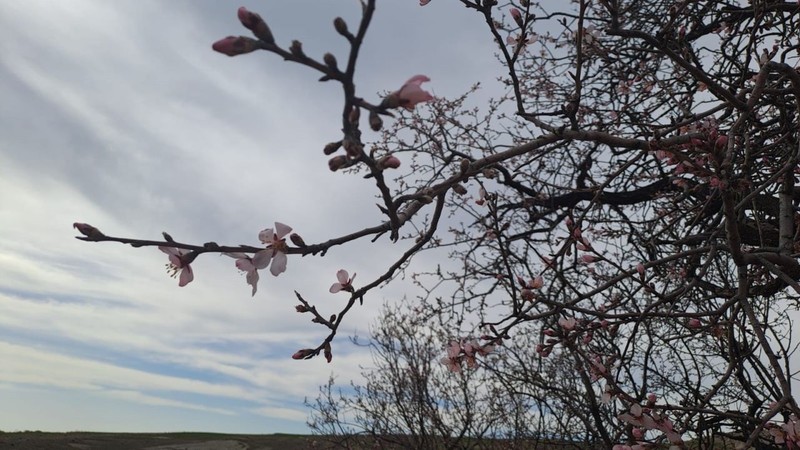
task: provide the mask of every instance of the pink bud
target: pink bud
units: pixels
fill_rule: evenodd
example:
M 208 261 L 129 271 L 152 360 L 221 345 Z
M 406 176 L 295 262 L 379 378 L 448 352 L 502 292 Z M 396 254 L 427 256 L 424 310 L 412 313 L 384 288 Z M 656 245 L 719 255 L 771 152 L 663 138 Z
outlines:
M 94 239 L 104 237 L 103 233 L 96 228 L 88 224 L 84 223 L 80 223 L 76 222 L 77 223 L 73 223 L 73 227 L 79 231 L 82 234 L 87 237 Z
M 701 327 L 703 322 L 699 321 L 701 320 L 696 318 L 692 318 L 688 320 L 687 324 L 689 328 L 691 328 L 696 329 Z
M 643 438 L 644 434 L 643 430 L 640 428 L 637 427 L 632 429 L 632 434 L 635 440 L 640 440 Z
M 341 155 L 337 155 L 328 161 L 330 171 L 336 171 L 345 166 L 348 162 L 347 156 Z
M 657 396 L 653 393 L 648 393 L 647 396 L 648 403 L 655 404 L 657 400 Z
M 587 263 L 587 264 L 595 262 L 597 259 L 596 257 L 592 255 L 584 254 L 581 258 L 582 262 Z
M 270 44 L 274 44 L 274 38 L 270 30 L 264 21 L 261 16 L 248 10 L 244 7 L 240 7 L 237 12 L 238 17 L 241 23 L 247 28 L 252 31 L 256 37 L 265 42 Z
M 380 170 L 384 170 L 388 168 L 397 169 L 401 164 L 400 160 L 396 157 L 392 155 L 386 155 L 377 161 L 376 165 Z
M 641 275 L 643 276 L 645 273 L 645 268 L 644 264 L 640 263 L 636 266 L 636 268 L 637 272 Z
M 724 150 L 727 146 L 728 141 L 728 137 L 726 135 L 722 135 L 718 137 L 717 138 L 714 145 L 715 149 L 715 150 L 720 151 Z
M 518 26 L 522 27 L 524 23 L 520 10 L 516 8 L 511 8 L 510 13 L 510 14 L 515 22 Z
M 251 38 L 241 36 L 237 37 L 232 35 L 215 42 L 212 46 L 212 49 L 231 57 L 252 52 L 260 48 L 259 42 Z
M 305 359 L 311 355 L 313 354 L 314 350 L 312 349 L 302 349 L 295 352 L 292 356 L 292 358 L 297 360 L 301 359 Z

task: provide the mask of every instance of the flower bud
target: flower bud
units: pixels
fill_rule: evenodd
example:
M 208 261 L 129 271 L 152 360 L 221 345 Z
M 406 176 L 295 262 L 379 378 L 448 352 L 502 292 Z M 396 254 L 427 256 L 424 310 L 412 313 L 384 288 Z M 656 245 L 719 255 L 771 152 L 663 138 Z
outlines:
M 328 163 L 329 165 L 329 169 L 334 172 L 345 166 L 348 162 L 348 158 L 343 155 L 339 155 L 330 159 Z
M 524 21 L 522 17 L 522 14 L 520 10 L 516 8 L 512 8 L 510 11 L 510 14 L 515 22 L 519 27 L 523 27 L 524 23 Z
M 383 122 L 379 115 L 373 111 L 370 111 L 369 118 L 369 122 L 370 126 L 373 131 L 380 131 L 382 127 L 383 123 Z
M 244 7 L 240 7 L 238 10 L 238 17 L 241 23 L 247 28 L 252 31 L 254 35 L 264 42 L 270 44 L 274 44 L 274 38 L 269 28 L 259 14 L 251 12 Z
M 292 358 L 297 360 L 302 359 L 307 359 L 311 357 L 314 353 L 314 349 L 302 349 L 295 352 L 292 356 Z
M 261 48 L 259 42 L 251 38 L 242 36 L 237 37 L 235 36 L 229 36 L 227 37 L 215 42 L 212 46 L 213 50 L 224 54 L 231 57 L 252 52 L 260 48 Z
M 308 307 L 302 304 L 299 304 L 295 306 L 297 312 L 300 313 L 305 313 L 310 311 Z
M 324 347 L 324 356 L 329 364 L 332 360 L 332 352 L 331 347 L 329 342 L 327 342 Z
M 465 158 L 460 161 L 460 170 L 461 174 L 465 174 L 469 169 L 470 165 L 471 164 L 469 160 Z
M 340 139 L 340 141 L 328 143 L 324 148 L 323 151 L 325 155 L 329 155 L 337 151 L 342 145 L 342 141 Z
M 296 233 L 291 233 L 290 238 L 291 242 L 295 244 L 298 247 L 303 248 L 307 247 L 307 245 L 304 241 L 301 236 Z
M 463 195 L 467 194 L 467 190 L 462 184 L 458 183 L 452 186 L 453 191 L 459 195 Z
M 327 66 L 331 69 L 335 71 L 338 71 L 338 66 L 337 61 L 334 55 L 330 53 L 325 53 L 323 57 L 323 60 Z
M 386 155 L 377 161 L 376 165 L 380 170 L 384 170 L 388 168 L 397 169 L 401 165 L 401 161 L 396 157 L 392 155 Z
M 727 148 L 728 138 L 726 135 L 721 135 L 716 138 L 714 146 L 716 151 L 722 151 L 726 149 Z
M 340 17 L 336 17 L 333 22 L 335 30 L 341 35 L 347 37 L 351 36 L 350 35 L 346 22 Z
M 297 40 L 293 40 L 292 43 L 289 48 L 290 52 L 295 56 L 299 58 L 306 58 L 306 56 L 303 51 L 301 42 Z
M 88 224 L 84 223 L 80 223 L 76 222 L 77 223 L 73 223 L 73 227 L 79 231 L 83 235 L 92 239 L 100 238 L 106 236 L 96 228 Z

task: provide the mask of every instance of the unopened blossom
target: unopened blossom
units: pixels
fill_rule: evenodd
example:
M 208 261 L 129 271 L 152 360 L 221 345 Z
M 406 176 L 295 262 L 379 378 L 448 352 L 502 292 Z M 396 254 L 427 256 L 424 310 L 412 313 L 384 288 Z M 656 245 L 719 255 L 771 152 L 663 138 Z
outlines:
M 272 251 L 266 249 L 255 253 L 254 257 L 251 257 L 243 253 L 226 253 L 226 255 L 236 259 L 235 266 L 241 271 L 246 273 L 246 283 L 252 286 L 252 295 L 254 296 L 257 290 L 257 285 L 259 278 L 258 270 L 266 268 L 270 261 L 273 255 Z
M 292 358 L 297 360 L 301 359 L 305 359 L 314 353 L 314 349 L 302 349 L 295 352 L 292 356 Z
M 240 36 L 229 36 L 217 41 L 212 46 L 213 50 L 231 57 L 252 52 L 262 47 L 261 46 L 258 41 L 248 37 Z
M 392 155 L 386 155 L 379 159 L 376 164 L 377 168 L 383 170 L 390 168 L 395 169 L 401 166 L 401 161 L 396 157 Z
M 689 328 L 695 328 L 693 329 L 699 328 L 703 325 L 700 319 L 694 318 L 692 318 L 688 320 L 687 324 Z
M 428 4 L 432 0 L 419 0 L 419 2 L 420 6 L 424 6 Z
M 159 250 L 168 255 L 169 261 L 171 261 L 167 265 L 168 272 L 170 272 L 170 276 L 174 277 L 178 276 L 179 280 L 179 286 L 181 287 L 185 286 L 193 280 L 193 271 L 189 263 L 195 258 L 188 256 L 190 251 L 171 247 L 158 246 Z
M 75 222 L 72 226 L 76 229 L 82 234 L 87 237 L 92 238 L 97 238 L 104 237 L 103 233 L 98 229 L 90 224 L 84 223 Z
M 282 223 L 275 222 L 275 228 L 262 230 L 259 234 L 259 240 L 268 246 L 265 252 L 269 252 L 272 262 L 270 266 L 270 271 L 275 277 L 286 270 L 287 258 L 286 254 L 287 248 L 285 237 L 291 232 L 292 228 Z
M 332 284 L 328 292 L 335 293 L 342 291 L 353 292 L 354 290 L 352 283 L 356 275 L 354 272 L 352 279 L 346 270 L 342 269 L 342 270 L 337 271 L 337 276 L 338 282 Z
M 265 42 L 270 44 L 274 43 L 274 38 L 269 28 L 261 16 L 248 10 L 244 7 L 240 7 L 237 12 L 237 15 L 240 21 L 244 26 L 252 31 L 256 37 Z
M 521 12 L 519 9 L 515 8 L 511 8 L 510 13 L 510 14 L 512 18 L 518 26 L 522 27 L 524 22 L 522 16 Z
M 405 82 L 403 86 L 398 90 L 388 95 L 382 102 L 382 106 L 388 108 L 393 108 L 402 107 L 412 111 L 416 104 L 433 100 L 434 97 L 428 92 L 421 88 L 421 84 L 430 80 L 426 75 L 416 75 Z

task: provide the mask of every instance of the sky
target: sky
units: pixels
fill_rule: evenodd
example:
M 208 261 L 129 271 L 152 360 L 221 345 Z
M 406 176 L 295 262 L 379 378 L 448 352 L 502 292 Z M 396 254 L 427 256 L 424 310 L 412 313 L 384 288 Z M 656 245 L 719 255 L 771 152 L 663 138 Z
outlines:
M 309 433 L 304 398 L 312 399 L 331 374 L 344 386 L 372 361 L 367 350 L 350 344 L 345 335 L 365 335 L 382 302 L 413 294 L 410 281 L 400 279 L 368 296 L 364 306 L 354 310 L 334 347 L 334 360 L 293 361 L 290 356 L 298 349 L 317 345 L 326 333 L 294 310 L 296 289 L 320 309 L 334 312 L 347 298 L 327 293 L 338 269 L 345 268 L 363 281 L 375 279 L 404 247 L 383 240 L 335 248 L 324 258 L 290 256 L 287 272 L 276 278 L 264 272 L 255 298 L 228 256 L 203 255 L 193 265 L 196 280 L 182 289 L 165 271 L 166 256 L 154 248 L 135 249 L 115 243 L 87 243 L 74 239 L 73 222 L 86 222 L 113 236 L 158 240 L 164 230 L 180 242 L 258 245 L 257 233 L 277 221 L 290 225 L 310 244 L 380 223 L 372 181 L 329 171 L 321 148 L 340 137 L 340 89 L 335 83 L 317 83 L 318 74 L 264 52 L 230 58 L 212 51 L 211 43 L 227 35 L 248 34 L 235 17 L 239 5 L 264 16 L 280 45 L 299 38 L 307 54 L 319 57 L 328 50 L 344 61 L 346 46 L 330 24 L 339 15 L 355 29 L 360 8 L 357 0 L 277 0 L 243 3 L 214 0 L 28 0 L 0 2 L 0 358 L 0 430 L 86 431 L 206 431 L 236 433 Z M 395 90 L 411 75 L 426 74 L 433 80 L 426 85 L 436 96 L 455 97 L 477 82 L 491 85 L 502 71 L 493 55 L 494 45 L 479 16 L 450 1 L 435 1 L 422 9 L 416 0 L 382 0 L 361 56 L 356 82 L 361 95 L 375 103 L 379 93 Z

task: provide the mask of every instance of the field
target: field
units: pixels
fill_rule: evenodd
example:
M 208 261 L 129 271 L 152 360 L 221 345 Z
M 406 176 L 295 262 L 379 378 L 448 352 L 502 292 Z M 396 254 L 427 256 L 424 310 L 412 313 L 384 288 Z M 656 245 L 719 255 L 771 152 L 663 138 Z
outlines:
M 312 445 L 314 437 L 308 436 L 281 434 L 263 435 L 235 435 L 208 433 L 95 433 L 85 432 L 51 433 L 27 431 L 25 432 L 0 432 L 0 449 L 27 450 L 275 450 L 326 449 L 324 445 Z

